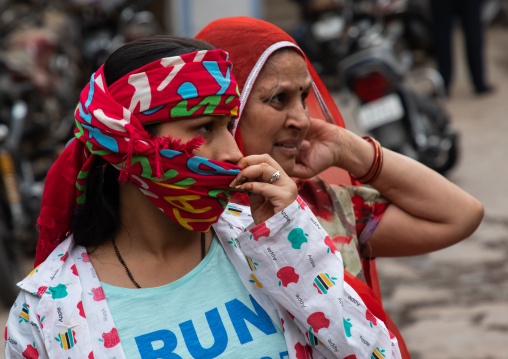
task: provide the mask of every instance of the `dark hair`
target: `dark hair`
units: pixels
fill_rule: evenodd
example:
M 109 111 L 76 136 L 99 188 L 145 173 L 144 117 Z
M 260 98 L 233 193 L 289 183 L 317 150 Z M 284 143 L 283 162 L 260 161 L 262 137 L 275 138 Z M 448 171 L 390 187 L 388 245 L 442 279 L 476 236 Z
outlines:
M 111 238 L 118 232 L 120 225 L 119 207 L 120 203 L 119 194 L 119 171 L 101 157 L 97 157 L 87 179 L 86 202 L 74 212 L 72 230 L 76 244 L 88 247 L 95 247 L 107 239 Z M 213 46 L 202 40 L 160 35 L 138 40 L 125 44 L 110 55 L 103 67 L 106 85 L 110 85 L 125 75 L 145 65 L 162 58 L 176 56 L 203 50 L 215 50 Z M 157 124 L 144 127 L 148 132 L 154 135 L 157 131 Z
M 141 39 L 128 43 L 118 49 L 109 56 L 104 65 L 103 71 L 104 71 L 106 85 L 109 86 L 128 73 L 159 59 L 166 57 L 176 56 L 203 50 L 214 50 L 215 48 L 207 42 L 201 40 L 186 38 L 160 35 Z

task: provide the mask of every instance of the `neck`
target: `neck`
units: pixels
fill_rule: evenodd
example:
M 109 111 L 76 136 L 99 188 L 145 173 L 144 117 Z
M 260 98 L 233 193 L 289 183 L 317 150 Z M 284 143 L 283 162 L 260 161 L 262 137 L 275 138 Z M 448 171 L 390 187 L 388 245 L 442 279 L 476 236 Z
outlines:
M 116 242 L 124 245 L 128 243 L 137 252 L 145 253 L 148 255 L 160 257 L 172 257 L 180 253 L 184 253 L 195 245 L 200 239 L 201 233 L 187 230 L 168 217 L 149 200 L 135 185 L 129 183 L 121 186 L 120 191 L 120 215 L 122 227 L 116 237 Z
M 200 263 L 202 258 L 201 233 L 187 230 L 179 225 L 164 214 L 133 184 L 125 184 L 120 187 L 120 214 L 121 228 L 114 238 L 119 253 L 137 283 L 143 288 L 155 287 L 167 284 L 179 279 L 188 273 Z M 106 283 L 122 287 L 135 288 L 125 269 L 122 265 L 114 249 L 112 241 L 107 241 L 102 245 L 92 252 L 90 257 L 100 280 Z M 212 239 L 211 233 L 206 233 L 206 252 L 210 246 Z

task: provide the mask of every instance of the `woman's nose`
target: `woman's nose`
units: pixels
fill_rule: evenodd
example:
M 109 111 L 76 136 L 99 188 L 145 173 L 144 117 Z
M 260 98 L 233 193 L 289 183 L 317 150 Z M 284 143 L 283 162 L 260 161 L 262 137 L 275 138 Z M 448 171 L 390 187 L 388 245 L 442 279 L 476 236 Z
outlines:
M 307 130 L 310 124 L 310 120 L 306 110 L 303 104 L 300 102 L 291 107 L 288 111 L 287 117 L 284 126 L 287 128 L 291 128 L 299 130 Z
M 225 135 L 223 146 L 219 150 L 218 155 L 218 159 L 223 162 L 229 162 L 235 164 L 240 160 L 243 156 L 235 140 L 231 133 Z

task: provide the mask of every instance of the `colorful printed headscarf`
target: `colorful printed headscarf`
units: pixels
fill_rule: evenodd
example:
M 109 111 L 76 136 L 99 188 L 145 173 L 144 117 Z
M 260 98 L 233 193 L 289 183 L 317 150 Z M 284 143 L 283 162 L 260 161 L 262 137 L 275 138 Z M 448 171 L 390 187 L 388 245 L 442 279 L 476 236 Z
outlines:
M 157 60 L 126 75 L 106 88 L 104 80 L 103 66 L 93 75 L 90 82 L 82 92 L 75 116 L 77 127 L 74 134 L 78 140 L 72 141 L 53 166 L 47 176 L 39 220 L 39 240 L 36 256 L 36 265 L 43 261 L 56 246 L 70 234 L 73 210 L 86 201 L 87 178 L 96 156 L 100 156 L 120 170 L 120 182 L 131 181 L 160 209 L 168 216 L 187 229 L 197 231 L 206 231 L 216 222 L 226 206 L 230 196 L 229 184 L 241 169 L 232 164 L 206 159 L 190 154 L 204 142 L 201 136 L 182 144 L 180 140 L 168 137 L 158 138 L 151 135 L 144 129 L 143 125 L 201 116 L 216 115 L 236 116 L 240 102 L 236 82 L 231 73 L 232 65 L 228 60 L 228 54 L 221 50 L 203 51 Z

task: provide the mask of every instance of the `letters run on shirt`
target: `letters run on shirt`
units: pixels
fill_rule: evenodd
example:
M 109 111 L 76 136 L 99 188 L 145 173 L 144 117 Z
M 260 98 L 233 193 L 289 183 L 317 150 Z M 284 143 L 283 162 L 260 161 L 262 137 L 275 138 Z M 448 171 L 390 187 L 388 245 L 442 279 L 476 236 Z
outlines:
M 235 299 L 225 303 L 221 310 L 215 308 L 204 313 L 204 322 L 188 320 L 180 323 L 172 329 L 161 329 L 134 337 L 140 357 L 144 359 L 155 359 L 160 358 L 183 359 L 188 357 L 197 358 L 235 357 L 244 357 L 264 359 L 288 359 L 288 354 L 287 350 L 279 351 L 285 346 L 282 334 L 278 333 L 269 316 L 251 296 L 250 298 L 254 311 L 238 299 Z M 270 342 L 278 336 L 283 346 L 270 346 Z M 268 351 L 261 348 L 264 348 L 272 352 L 275 350 L 275 355 L 268 356 L 261 354 Z M 256 356 L 248 355 L 254 349 L 261 355 Z

